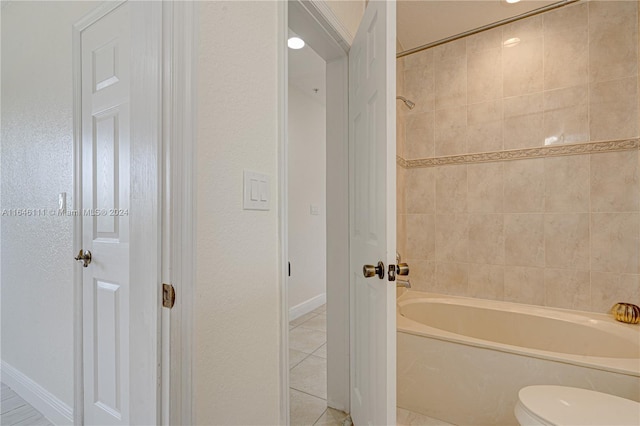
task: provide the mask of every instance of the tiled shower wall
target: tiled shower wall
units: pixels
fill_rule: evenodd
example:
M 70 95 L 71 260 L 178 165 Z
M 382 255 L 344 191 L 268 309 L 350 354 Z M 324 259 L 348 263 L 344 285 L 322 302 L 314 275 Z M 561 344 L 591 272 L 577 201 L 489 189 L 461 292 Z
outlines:
M 440 46 L 398 60 L 398 92 L 417 103 L 411 112 L 398 101 L 398 249 L 411 267 L 412 285 L 418 290 L 582 310 L 605 312 L 618 300 L 640 304 L 640 154 L 638 150 L 638 2 L 593 2 L 572 5 Z M 598 146 L 605 152 L 571 148 L 566 145 L 588 143 L 596 141 L 616 141 Z M 512 150 L 519 150 L 519 159 L 501 160 Z M 563 156 L 545 150 L 568 147 Z M 454 161 L 447 157 L 464 155 Z M 509 47 L 512 38 L 520 41 Z M 488 153 L 475 156 L 463 154 Z

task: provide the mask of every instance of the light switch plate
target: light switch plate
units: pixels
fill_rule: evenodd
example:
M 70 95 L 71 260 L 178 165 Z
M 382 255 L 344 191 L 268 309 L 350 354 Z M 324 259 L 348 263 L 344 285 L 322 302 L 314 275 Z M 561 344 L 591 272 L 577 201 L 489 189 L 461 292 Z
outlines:
M 261 210 L 263 211 L 270 210 L 270 176 L 265 174 L 244 170 L 243 189 L 243 210 Z

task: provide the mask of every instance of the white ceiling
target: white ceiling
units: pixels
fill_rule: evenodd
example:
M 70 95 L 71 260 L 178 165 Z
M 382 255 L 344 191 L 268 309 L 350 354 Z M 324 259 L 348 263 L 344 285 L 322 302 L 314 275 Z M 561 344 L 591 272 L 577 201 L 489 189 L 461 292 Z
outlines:
M 397 37 L 403 49 L 408 50 L 474 29 L 558 2 L 558 0 L 523 0 L 519 3 L 509 4 L 502 0 L 446 0 L 442 1 L 422 0 L 397 0 Z
M 311 48 L 306 44 L 302 49 L 296 50 L 292 49 L 288 49 L 288 63 L 289 83 L 315 99 L 324 106 L 326 103 L 326 62 Z M 313 89 L 318 89 L 317 94 Z

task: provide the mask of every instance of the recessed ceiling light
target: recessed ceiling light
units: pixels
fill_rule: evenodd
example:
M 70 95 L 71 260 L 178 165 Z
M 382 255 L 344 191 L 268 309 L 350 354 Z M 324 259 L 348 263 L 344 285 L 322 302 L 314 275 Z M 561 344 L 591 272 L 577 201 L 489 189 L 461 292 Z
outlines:
M 520 43 L 521 40 L 517 37 L 513 37 L 515 38 L 510 38 L 508 39 L 503 43 L 504 47 L 511 47 L 515 46 Z
M 508 3 L 511 4 L 517 3 L 521 0 L 505 0 L 507 4 Z
M 300 49 L 304 47 L 305 45 L 305 41 L 298 37 L 290 37 L 288 40 L 288 47 L 292 49 Z

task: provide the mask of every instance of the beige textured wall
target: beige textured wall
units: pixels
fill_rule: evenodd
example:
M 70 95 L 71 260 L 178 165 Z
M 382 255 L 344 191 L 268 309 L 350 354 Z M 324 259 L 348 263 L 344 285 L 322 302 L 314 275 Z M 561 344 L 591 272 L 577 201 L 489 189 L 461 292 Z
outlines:
M 405 197 L 404 234 L 405 257 L 412 266 L 413 287 L 430 291 L 583 310 L 604 312 L 616 301 L 625 300 L 640 304 L 640 195 L 638 150 L 405 169 Z M 404 93 L 418 104 L 412 112 L 398 108 L 405 115 L 404 154 L 405 159 L 429 158 L 470 153 L 489 152 L 638 137 L 638 2 L 592 2 L 574 5 L 472 36 L 404 58 Z M 513 47 L 505 47 L 502 42 L 517 36 L 521 41 Z

